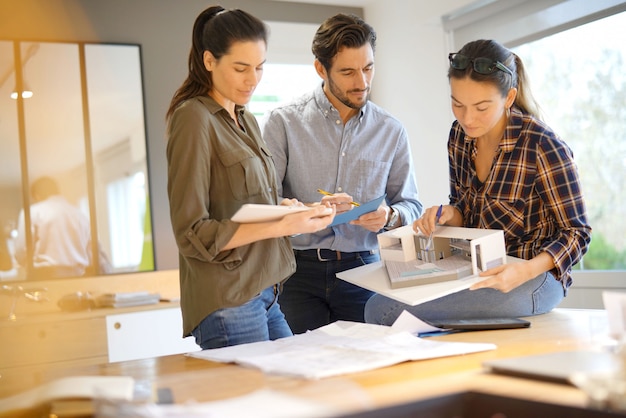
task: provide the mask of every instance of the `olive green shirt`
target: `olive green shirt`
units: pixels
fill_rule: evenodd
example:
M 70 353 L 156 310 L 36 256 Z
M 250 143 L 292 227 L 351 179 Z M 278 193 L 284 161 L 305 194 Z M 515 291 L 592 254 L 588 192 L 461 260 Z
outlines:
M 187 100 L 175 110 L 168 124 L 167 158 L 168 162 L 168 189 L 171 222 L 179 251 L 179 261 L 183 336 L 187 336 L 205 317 L 218 309 L 242 305 L 265 289 L 286 279 L 295 271 L 295 260 L 288 238 L 267 239 L 230 250 L 223 250 L 240 225 L 229 219 L 244 203 L 277 204 L 276 177 L 271 155 L 262 139 L 255 117 L 243 107 L 237 107 L 236 112 L 243 130 L 237 126 L 224 108 L 208 96 Z

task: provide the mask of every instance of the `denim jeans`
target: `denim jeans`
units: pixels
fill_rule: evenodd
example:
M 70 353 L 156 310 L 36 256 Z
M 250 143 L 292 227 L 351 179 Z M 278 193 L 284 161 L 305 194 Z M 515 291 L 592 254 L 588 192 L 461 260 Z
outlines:
M 275 287 L 269 287 L 252 299 L 244 304 L 237 307 L 220 309 L 207 316 L 192 332 L 196 342 L 202 349 L 217 348 L 253 342 L 272 340 L 293 335 L 278 304 Z
M 561 282 L 557 281 L 551 272 L 546 272 L 527 282 L 507 293 L 503 293 L 496 289 L 489 288 L 473 290 L 465 290 L 414 306 L 407 305 L 381 295 L 375 295 L 368 302 L 365 309 L 365 320 L 369 323 L 385 325 L 392 325 L 404 309 L 420 319 L 427 321 L 447 319 L 467 319 L 521 317 L 541 314 L 549 312 L 563 300 L 565 293 Z
M 364 308 L 367 301 L 374 293 L 337 278 L 336 273 L 378 261 L 381 257 L 376 253 L 370 254 L 366 252 L 346 259 L 338 260 L 320 261 L 311 257 L 304 257 L 296 251 L 297 270 L 285 283 L 279 298 L 281 308 L 293 332 L 297 334 L 312 330 L 339 320 L 359 322 L 364 322 Z

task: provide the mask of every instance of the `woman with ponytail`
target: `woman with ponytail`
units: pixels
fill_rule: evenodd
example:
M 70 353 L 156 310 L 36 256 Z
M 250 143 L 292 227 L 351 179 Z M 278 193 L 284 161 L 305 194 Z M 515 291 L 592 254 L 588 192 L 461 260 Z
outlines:
M 439 225 L 504 230 L 507 254 L 523 260 L 493 267 L 479 274 L 485 278 L 466 290 L 415 306 L 407 306 L 377 295 L 368 300 L 365 313 L 367 322 L 391 324 L 404 309 L 424 320 L 501 318 L 537 315 L 550 311 L 561 302 L 572 282 L 571 269 L 584 255 L 591 240 L 591 228 L 588 223 L 578 172 L 570 148 L 551 128 L 541 121 L 538 108 L 531 94 L 522 61 L 517 55 L 493 40 L 478 40 L 466 44 L 459 52 L 449 54 L 448 76 L 450 84 L 452 108 L 455 118 L 448 139 L 450 198 L 449 205 L 430 207 L 413 225 L 414 229 L 428 235 Z
M 194 23 L 188 63 L 188 76 L 174 95 L 167 113 L 168 192 L 172 225 L 179 252 L 179 267 L 184 336 L 193 335 L 198 345 L 205 349 L 280 338 L 292 335 L 278 304 L 278 294 L 282 284 L 295 270 L 295 262 L 288 235 L 320 231 L 332 222 L 336 210 L 320 205 L 308 211 L 299 211 L 272 222 L 239 224 L 229 219 L 245 203 L 299 205 L 296 201 L 278 202 L 275 171 L 270 153 L 261 138 L 259 127 L 253 115 L 245 108 L 262 76 L 267 44 L 267 29 L 262 21 L 241 10 L 227 10 L 217 5 L 202 11 Z

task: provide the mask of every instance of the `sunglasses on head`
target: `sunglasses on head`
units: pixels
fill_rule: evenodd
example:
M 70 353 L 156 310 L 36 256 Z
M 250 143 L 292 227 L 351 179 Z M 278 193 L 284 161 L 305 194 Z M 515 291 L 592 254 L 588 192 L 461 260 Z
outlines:
M 457 70 L 465 70 L 471 63 L 473 66 L 473 70 L 477 73 L 485 75 L 490 74 L 497 70 L 500 70 L 508 74 L 513 77 L 512 71 L 502 63 L 485 57 L 471 58 L 465 55 L 458 53 L 450 53 L 449 56 L 450 66 Z

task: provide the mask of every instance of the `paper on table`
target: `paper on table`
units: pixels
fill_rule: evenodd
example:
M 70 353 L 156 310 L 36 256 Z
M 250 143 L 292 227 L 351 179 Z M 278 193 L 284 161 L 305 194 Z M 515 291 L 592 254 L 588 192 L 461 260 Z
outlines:
M 117 293 L 111 293 L 103 294 L 95 298 L 96 307 L 109 307 L 118 308 L 138 306 L 158 303 L 161 297 L 159 293 L 139 292 L 121 292 Z
M 263 389 L 240 396 L 227 399 L 208 402 L 188 402 L 180 404 L 160 404 L 148 403 L 126 404 L 119 407 L 120 416 L 151 418 L 202 418 L 235 417 L 276 418 L 312 418 L 335 417 L 341 415 L 341 410 L 313 400 L 286 394 L 272 390 Z
M 132 400 L 134 389 L 134 382 L 133 378 L 126 376 L 78 376 L 59 379 L 25 392 L 4 399 L 0 399 L 0 412 L 5 412 L 28 408 L 58 399 L 71 398 L 103 398 L 115 400 Z
M 407 332 L 397 332 L 390 327 L 368 324 L 339 321 L 312 331 L 286 338 L 190 353 L 187 355 L 202 359 L 221 362 L 234 362 L 239 364 L 258 368 L 264 372 L 315 379 L 374 369 L 412 360 L 419 360 L 478 352 L 495 349 L 494 344 L 428 341 L 417 337 Z
M 391 327 L 397 331 L 405 331 L 415 335 L 434 333 L 446 330 L 433 326 L 425 322 L 411 314 L 408 311 L 404 310 L 394 322 Z
M 346 212 L 336 215 L 333 221 L 329 226 L 334 226 L 350 222 L 350 221 L 358 219 L 362 215 L 371 212 L 376 211 L 386 196 L 384 193 L 383 195 L 366 203 L 361 203 L 360 206 L 355 206 L 350 210 Z

